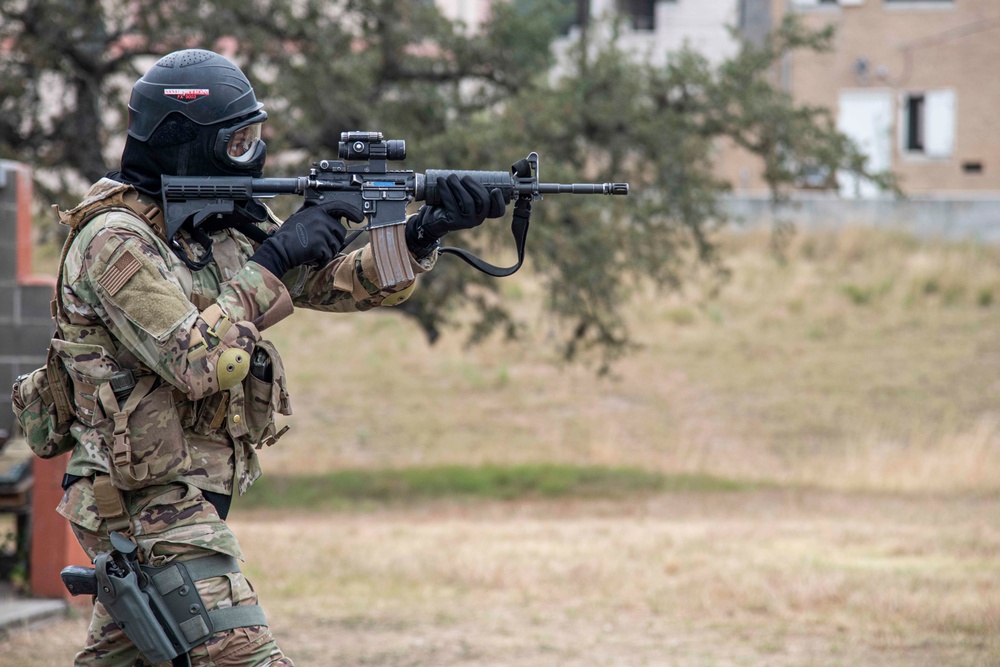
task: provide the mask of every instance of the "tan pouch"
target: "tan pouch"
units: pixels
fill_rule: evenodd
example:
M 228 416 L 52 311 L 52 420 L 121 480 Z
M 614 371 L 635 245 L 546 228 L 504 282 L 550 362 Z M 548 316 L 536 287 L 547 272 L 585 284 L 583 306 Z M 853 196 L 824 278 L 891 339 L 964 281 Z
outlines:
M 286 376 L 280 356 L 272 343 L 266 340 L 261 340 L 257 344 L 252 358 L 260 352 L 267 355 L 270 363 L 271 381 L 267 382 L 254 376 L 252 369 L 243 382 L 244 408 L 247 429 L 247 437 L 250 443 L 256 446 L 271 445 L 286 431 L 287 427 L 277 432 L 274 422 L 275 414 L 290 415 L 291 410 L 286 381 Z
M 51 392 L 47 367 L 43 367 L 15 379 L 12 391 L 13 410 L 30 449 L 38 456 L 44 459 L 52 458 L 71 450 L 75 443 L 69 432 L 73 420 L 61 421 Z
M 186 442 L 172 386 L 163 382 L 153 388 L 158 378 L 154 375 L 147 375 L 139 378 L 131 394 L 120 407 L 108 383 L 103 384 L 99 390 L 100 403 L 106 413 L 111 415 L 102 429 L 108 436 L 105 444 L 109 455 L 111 480 L 115 487 L 125 490 L 133 490 L 151 485 L 168 483 L 189 472 L 192 464 L 190 452 Z
M 118 362 L 100 345 L 65 341 L 55 337 L 51 342 L 52 349 L 62 364 L 72 383 L 72 399 L 77 419 L 87 426 L 96 426 L 107 417 L 99 404 L 98 393 L 100 386 L 119 370 Z

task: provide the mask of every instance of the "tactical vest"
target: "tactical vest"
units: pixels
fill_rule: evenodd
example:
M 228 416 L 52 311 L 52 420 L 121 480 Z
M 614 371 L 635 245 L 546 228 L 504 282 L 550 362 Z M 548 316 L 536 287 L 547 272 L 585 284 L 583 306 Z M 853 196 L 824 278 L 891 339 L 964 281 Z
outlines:
M 269 357 L 273 378 L 270 384 L 248 375 L 243 383 L 194 402 L 183 393 L 162 380 L 99 323 L 73 324 L 62 306 L 66 257 L 78 236 L 97 216 L 118 211 L 147 225 L 165 245 L 163 217 L 159 207 L 126 185 L 103 179 L 92 188 L 90 196 L 70 211 L 57 211 L 60 222 L 71 228 L 63 249 L 52 312 L 57 324 L 46 367 L 27 377 L 14 401 L 31 447 L 43 458 L 76 448 L 70 462 L 69 473 L 108 472 L 116 488 L 129 490 L 180 479 L 199 466 L 197 486 L 217 492 L 244 492 L 260 472 L 253 448 L 273 444 L 288 428 L 276 433 L 273 421 L 274 413 L 290 414 L 281 358 L 268 340 L 257 343 Z M 246 259 L 246 250 L 240 251 L 234 237 L 216 256 L 219 286 L 239 270 Z M 189 300 L 200 311 L 219 310 L 209 289 L 199 291 L 193 283 L 183 285 Z M 215 476 L 224 468 L 233 481 L 213 479 L 213 469 L 205 470 L 205 459 L 216 461 Z M 106 467 L 99 460 L 101 451 L 108 458 Z M 33 404 L 32 388 L 40 401 Z

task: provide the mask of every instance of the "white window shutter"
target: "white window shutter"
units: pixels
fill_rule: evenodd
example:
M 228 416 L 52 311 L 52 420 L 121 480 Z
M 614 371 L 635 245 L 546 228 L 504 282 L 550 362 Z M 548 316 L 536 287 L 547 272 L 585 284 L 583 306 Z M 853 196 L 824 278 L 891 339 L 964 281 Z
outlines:
M 839 4 L 842 6 L 861 6 L 865 0 L 839 0 Z
M 820 0 L 793 0 L 793 4 L 797 6 L 818 6 Z
M 934 158 L 946 158 L 952 155 L 954 148 L 956 128 L 956 96 L 954 91 L 950 90 L 927 91 L 925 95 L 925 117 L 924 126 L 925 138 L 924 147 L 926 156 Z

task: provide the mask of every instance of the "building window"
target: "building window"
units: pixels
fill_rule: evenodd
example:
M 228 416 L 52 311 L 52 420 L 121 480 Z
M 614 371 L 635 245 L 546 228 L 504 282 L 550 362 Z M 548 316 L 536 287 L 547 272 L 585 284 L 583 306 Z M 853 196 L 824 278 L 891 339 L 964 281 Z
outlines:
M 921 94 L 909 95 L 905 97 L 905 146 L 907 151 L 924 152 L 924 117 L 925 97 Z
M 930 158 L 947 158 L 951 156 L 954 148 L 956 128 L 956 97 L 954 91 L 947 90 L 906 93 L 901 101 L 901 144 L 905 153 L 911 155 L 920 155 Z
M 626 15 L 631 22 L 633 29 L 641 31 L 651 31 L 655 30 L 655 0 L 618 0 L 617 5 L 619 13 Z

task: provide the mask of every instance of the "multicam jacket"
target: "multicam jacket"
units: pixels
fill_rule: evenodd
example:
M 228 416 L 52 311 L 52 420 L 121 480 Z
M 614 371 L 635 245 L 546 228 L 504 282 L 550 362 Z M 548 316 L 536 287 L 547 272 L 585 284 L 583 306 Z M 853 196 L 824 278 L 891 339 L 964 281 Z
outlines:
M 201 270 L 189 270 L 147 220 L 120 205 L 124 196 L 144 201 L 131 187 L 103 178 L 75 210 L 61 213 L 64 223 L 82 225 L 65 253 L 57 304 L 57 335 L 52 344 L 72 378 L 76 419 L 71 428 L 74 444 L 67 473 L 86 477 L 98 472 L 116 474 L 110 459 L 121 430 L 108 413 L 108 376 L 121 369 L 133 370 L 146 394 L 128 419 L 133 458 L 132 478 L 126 473 L 122 488 L 140 488 L 147 483 L 182 480 L 204 490 L 225 494 L 244 493 L 261 472 L 255 449 L 276 439 L 273 415 L 291 413 L 280 356 L 259 332 L 292 313 L 294 306 L 334 312 L 362 311 L 403 301 L 412 288 L 412 283 L 381 289 L 368 245 L 339 257 L 321 269 L 297 266 L 279 279 L 249 259 L 257 245 L 231 228 L 213 234 L 214 260 Z M 249 374 L 226 388 L 219 366 L 246 364 L 256 347 L 269 354 L 274 377 L 270 385 Z M 415 274 L 429 270 L 437 257 L 413 263 Z M 267 230 L 280 223 L 272 220 L 260 224 Z M 133 465 L 143 456 L 145 468 Z

